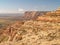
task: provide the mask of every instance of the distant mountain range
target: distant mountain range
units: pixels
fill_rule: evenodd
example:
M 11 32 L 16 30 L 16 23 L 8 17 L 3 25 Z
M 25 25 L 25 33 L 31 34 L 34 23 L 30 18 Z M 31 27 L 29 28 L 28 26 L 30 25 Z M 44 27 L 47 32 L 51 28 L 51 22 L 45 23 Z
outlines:
M 20 16 L 24 14 L 20 13 L 4 13 L 6 14 L 2 13 L 1 12 L 0 17 L 4 17 L 13 16 Z

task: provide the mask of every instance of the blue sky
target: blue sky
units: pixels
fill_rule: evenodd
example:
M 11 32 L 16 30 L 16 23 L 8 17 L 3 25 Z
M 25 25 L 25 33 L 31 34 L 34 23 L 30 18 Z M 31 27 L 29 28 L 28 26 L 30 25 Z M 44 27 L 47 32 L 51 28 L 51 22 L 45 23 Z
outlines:
M 60 6 L 60 0 L 0 0 L 0 13 L 16 13 L 27 10 L 36 10 L 41 11 L 54 10 Z

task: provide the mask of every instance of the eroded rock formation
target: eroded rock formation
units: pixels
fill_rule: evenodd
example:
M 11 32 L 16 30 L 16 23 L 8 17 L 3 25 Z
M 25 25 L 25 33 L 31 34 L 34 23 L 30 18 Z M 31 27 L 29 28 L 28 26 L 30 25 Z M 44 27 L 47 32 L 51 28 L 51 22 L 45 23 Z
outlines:
M 57 10 L 49 12 L 48 11 L 45 15 L 41 16 L 38 17 L 37 20 L 45 21 L 56 22 L 60 22 L 60 8 L 57 9 Z

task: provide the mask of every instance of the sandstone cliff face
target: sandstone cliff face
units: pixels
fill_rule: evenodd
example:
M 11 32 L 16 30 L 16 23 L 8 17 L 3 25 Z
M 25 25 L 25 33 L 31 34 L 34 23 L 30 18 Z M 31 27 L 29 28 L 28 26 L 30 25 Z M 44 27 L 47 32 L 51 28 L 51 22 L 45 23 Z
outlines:
M 45 21 L 56 22 L 60 22 L 60 9 L 58 9 L 55 11 L 47 12 L 45 15 L 41 16 L 38 17 L 37 20 Z
M 24 17 L 24 19 L 28 20 L 32 20 L 30 19 L 35 20 L 36 20 L 37 17 L 43 15 L 47 13 L 48 12 L 40 11 L 42 12 L 38 11 L 26 11 Z

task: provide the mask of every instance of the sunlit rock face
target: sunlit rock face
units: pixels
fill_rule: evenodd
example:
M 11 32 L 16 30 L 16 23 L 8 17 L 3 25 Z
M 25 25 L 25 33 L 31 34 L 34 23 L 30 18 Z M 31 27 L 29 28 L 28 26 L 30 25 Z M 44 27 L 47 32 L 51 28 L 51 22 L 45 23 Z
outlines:
M 51 11 L 51 14 L 60 15 L 60 8 L 58 8 L 54 11 Z
M 36 15 L 37 12 L 36 11 L 28 11 L 28 12 L 25 12 L 25 18 L 27 18 L 27 19 L 32 19 L 35 18 L 35 16 L 38 16 Z M 38 15 L 39 15 L 39 14 Z
M 37 20 L 44 21 L 55 22 L 60 22 L 60 8 L 56 9 L 58 10 L 48 12 L 44 15 L 43 16 L 39 16 L 37 19 Z
M 24 19 L 29 20 L 34 20 L 39 16 L 43 15 L 47 13 L 47 11 L 26 11 L 24 15 Z
M 56 15 L 60 15 L 60 9 L 59 7 L 56 11 Z
M 51 15 L 56 16 L 56 15 L 59 16 L 60 14 L 60 8 L 55 9 L 57 10 L 51 11 L 46 13 L 47 17 L 49 15 L 53 16 Z

